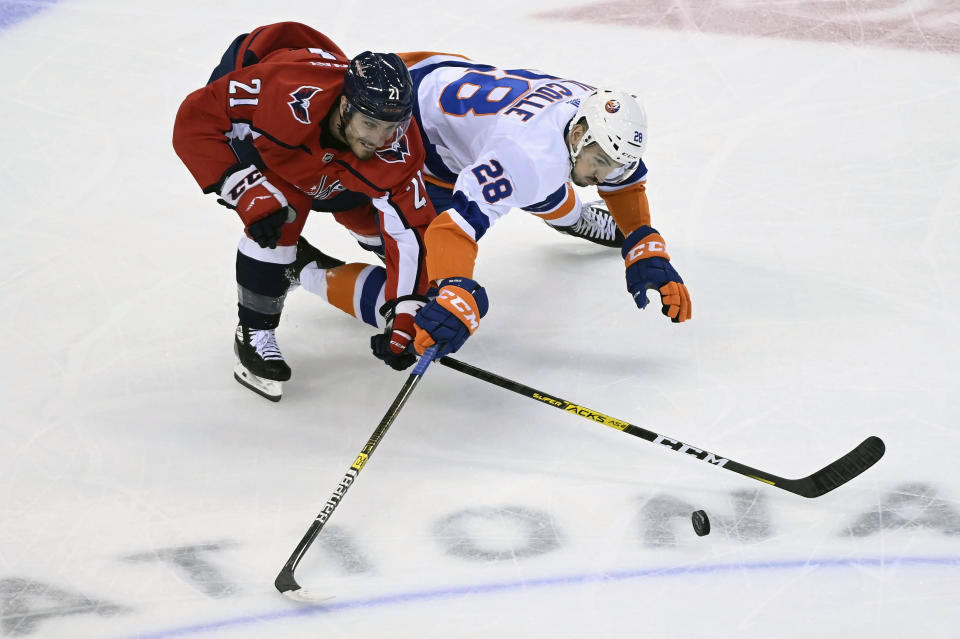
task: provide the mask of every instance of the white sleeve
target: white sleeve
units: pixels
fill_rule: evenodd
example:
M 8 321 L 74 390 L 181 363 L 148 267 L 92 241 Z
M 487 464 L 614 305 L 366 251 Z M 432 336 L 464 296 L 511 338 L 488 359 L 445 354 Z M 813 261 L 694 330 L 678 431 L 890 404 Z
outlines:
M 476 161 L 463 169 L 458 176 L 454 189 L 453 208 L 449 214 L 461 228 L 475 240 L 479 240 L 489 227 L 513 208 L 520 208 L 535 202 L 539 181 L 533 162 L 520 147 L 511 142 L 501 140 L 498 144 L 490 146 L 479 154 Z

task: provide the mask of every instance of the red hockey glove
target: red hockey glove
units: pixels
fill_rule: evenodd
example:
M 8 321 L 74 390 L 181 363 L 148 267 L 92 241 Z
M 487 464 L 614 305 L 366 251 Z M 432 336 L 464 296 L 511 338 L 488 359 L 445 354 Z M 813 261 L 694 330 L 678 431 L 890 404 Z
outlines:
M 263 248 L 276 248 L 282 232 L 282 225 L 290 220 L 287 200 L 283 193 L 268 181 L 256 166 L 252 165 L 234 172 L 225 178 L 221 190 L 222 204 L 235 209 L 244 223 L 246 232 Z
M 657 289 L 661 296 L 663 314 L 669 317 L 676 324 L 690 319 L 692 315 L 690 295 L 682 279 L 670 263 L 663 239 L 656 230 L 648 226 L 642 226 L 626 237 L 621 250 L 625 261 L 627 286 L 638 308 L 642 309 L 648 304 L 647 289 Z
M 427 301 L 427 297 L 417 296 L 405 296 L 384 305 L 380 310 L 381 314 L 387 319 L 387 326 L 383 334 L 371 336 L 371 348 L 374 355 L 396 370 L 404 370 L 413 364 L 417 359 L 410 344 L 415 334 L 414 316 Z

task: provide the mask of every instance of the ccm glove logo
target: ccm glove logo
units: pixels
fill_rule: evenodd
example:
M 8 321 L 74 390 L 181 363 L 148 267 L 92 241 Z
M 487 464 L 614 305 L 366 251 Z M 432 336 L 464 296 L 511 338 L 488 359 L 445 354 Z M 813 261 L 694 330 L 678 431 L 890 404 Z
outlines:
M 629 251 L 625 257 L 625 265 L 628 267 L 638 261 L 644 259 L 655 257 L 659 257 L 668 260 L 670 259 L 665 249 L 665 243 L 662 237 L 657 233 L 651 233 L 645 237 Z
M 241 197 L 250 189 L 266 181 L 260 170 L 256 166 L 252 165 L 235 172 L 226 178 L 221 189 L 221 198 L 231 206 L 236 208 Z
M 459 287 L 453 286 L 445 286 L 441 290 L 437 298 L 437 303 L 449 311 L 459 319 L 467 328 L 472 335 L 479 326 L 478 316 L 476 311 L 466 299 L 473 300 L 473 296 L 465 290 Z

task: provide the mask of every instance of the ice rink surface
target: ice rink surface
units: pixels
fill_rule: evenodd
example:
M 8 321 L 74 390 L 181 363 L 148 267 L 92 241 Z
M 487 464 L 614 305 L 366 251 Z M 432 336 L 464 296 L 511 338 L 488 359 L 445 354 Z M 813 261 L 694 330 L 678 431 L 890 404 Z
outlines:
M 0 480 L 0 636 L 38 638 L 474 638 L 691 637 L 837 638 L 960 637 L 960 498 L 957 316 L 960 312 L 960 11 L 946 1 L 667 2 L 558 5 L 544 0 L 471 4 L 424 2 L 166 2 L 0 0 L 3 152 L 0 156 L 2 354 Z M 674 326 L 652 305 L 640 313 L 627 295 L 619 253 L 560 235 L 516 211 L 483 238 L 476 277 L 488 288 L 492 309 L 458 358 L 531 386 L 785 477 L 806 476 L 874 433 L 887 441 L 887 457 L 862 476 L 825 497 L 806 500 L 436 366 L 430 368 L 378 450 L 297 571 L 301 584 L 336 596 L 323 607 L 298 606 L 273 590 L 273 578 L 376 426 L 405 379 L 368 355 L 369 329 L 302 291 L 290 295 L 277 337 L 295 373 L 279 405 L 265 401 L 231 380 L 238 220 L 199 190 L 170 147 L 173 116 L 185 95 L 203 84 L 231 38 L 261 24 L 290 19 L 309 23 L 332 37 L 346 52 L 444 50 L 508 68 L 524 67 L 642 93 L 650 116 L 649 187 L 653 218 L 693 296 L 693 321 Z M 366 261 L 366 254 L 333 221 L 314 214 L 305 233 L 316 245 L 341 258 Z M 689 525 L 690 511 L 703 508 L 712 516 L 713 534 L 698 539 Z

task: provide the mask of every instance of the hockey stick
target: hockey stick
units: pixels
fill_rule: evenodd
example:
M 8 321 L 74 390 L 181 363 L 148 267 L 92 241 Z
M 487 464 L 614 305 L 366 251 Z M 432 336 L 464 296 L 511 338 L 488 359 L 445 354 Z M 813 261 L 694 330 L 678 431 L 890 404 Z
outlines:
M 865 471 L 881 459 L 885 451 L 885 445 L 879 437 L 870 436 L 851 451 L 825 467 L 806 477 L 795 479 L 784 478 L 746 465 L 612 417 L 548 394 L 449 357 L 444 357 L 439 360 L 443 365 L 481 380 L 610 427 L 651 442 L 664 445 L 675 451 L 687 454 L 709 463 L 804 497 L 813 498 L 821 496 L 848 482 Z
M 299 563 L 341 501 L 352 484 L 371 456 L 397 416 L 433 359 L 436 350 L 435 346 L 427 349 L 416 365 L 388 410 L 354 462 L 350 467 L 281 570 L 275 580 L 275 586 L 279 592 L 296 601 L 317 603 L 331 597 L 315 595 L 304 589 L 297 582 L 293 574 Z

